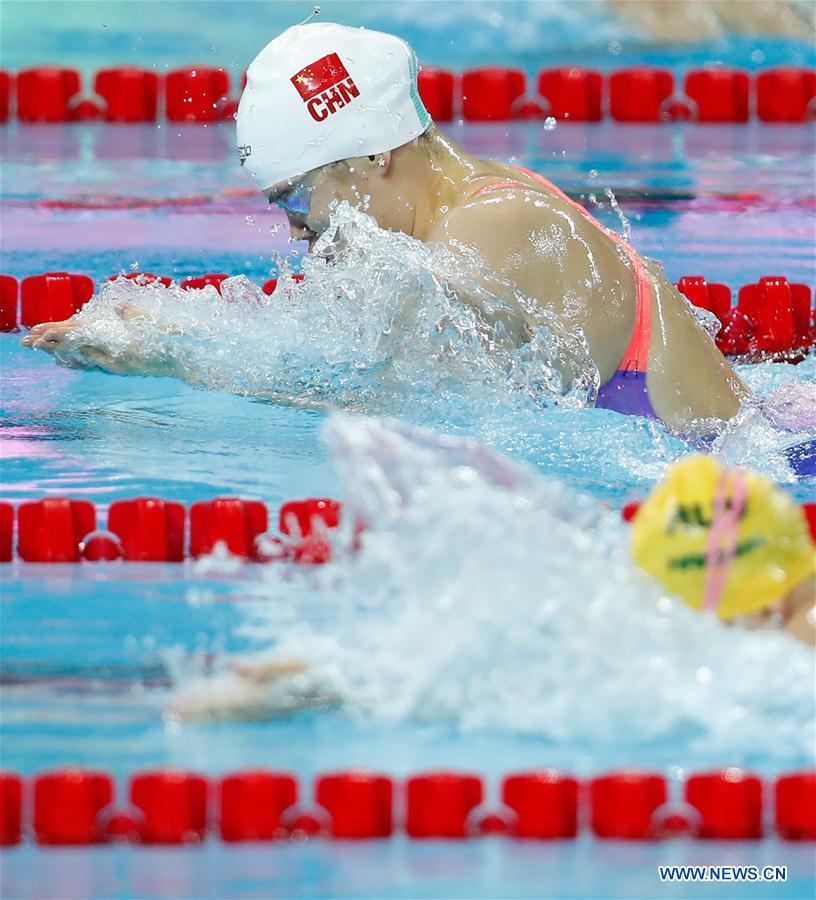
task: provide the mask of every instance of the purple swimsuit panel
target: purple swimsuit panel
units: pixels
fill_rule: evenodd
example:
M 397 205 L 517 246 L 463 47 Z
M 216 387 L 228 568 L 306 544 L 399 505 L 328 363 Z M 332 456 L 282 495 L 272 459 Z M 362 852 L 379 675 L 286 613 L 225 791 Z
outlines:
M 653 418 L 658 418 L 649 398 L 646 382 L 646 373 L 642 371 L 618 369 L 614 374 L 599 390 L 596 401 L 596 407 L 608 409 L 627 415 L 635 415 Z

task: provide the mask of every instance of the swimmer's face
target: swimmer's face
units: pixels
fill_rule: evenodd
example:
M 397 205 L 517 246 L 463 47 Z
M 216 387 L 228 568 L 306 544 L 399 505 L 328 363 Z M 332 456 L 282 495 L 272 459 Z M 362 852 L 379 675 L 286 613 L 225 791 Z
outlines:
M 388 177 L 391 164 L 391 153 L 345 160 L 311 171 L 301 178 L 279 183 L 264 192 L 271 204 L 279 206 L 286 214 L 289 224 L 291 239 L 306 240 L 311 251 L 316 240 L 329 226 L 331 211 L 343 200 L 372 216 L 381 228 L 407 231 L 411 224 L 406 213 L 407 205 L 396 196 Z

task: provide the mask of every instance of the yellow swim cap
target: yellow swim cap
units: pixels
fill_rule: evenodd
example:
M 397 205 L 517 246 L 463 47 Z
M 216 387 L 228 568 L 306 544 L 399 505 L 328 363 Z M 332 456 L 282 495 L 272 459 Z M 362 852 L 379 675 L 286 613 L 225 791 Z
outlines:
M 723 620 L 768 608 L 816 570 L 816 556 L 804 513 L 792 498 L 763 476 L 741 469 L 727 469 L 713 456 L 694 455 L 673 464 L 666 478 L 636 512 L 631 529 L 631 550 L 636 563 L 694 608 L 714 608 Z

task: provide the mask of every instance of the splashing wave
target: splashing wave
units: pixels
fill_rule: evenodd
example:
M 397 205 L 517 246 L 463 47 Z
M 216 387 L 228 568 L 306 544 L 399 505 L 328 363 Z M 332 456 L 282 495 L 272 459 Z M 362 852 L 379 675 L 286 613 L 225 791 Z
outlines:
M 369 524 L 362 551 L 312 574 L 314 597 L 291 595 L 290 575 L 270 567 L 267 582 L 244 630 L 279 658 L 305 660 L 310 668 L 291 683 L 277 681 L 266 697 L 268 704 L 286 709 L 317 695 L 341 701 L 349 714 L 394 721 L 449 722 L 460 728 L 524 733 L 579 747 L 643 745 L 671 741 L 681 759 L 685 751 L 731 760 L 762 753 L 778 761 L 812 759 L 814 653 L 783 634 L 740 630 L 689 609 L 636 569 L 628 556 L 625 527 L 607 508 L 472 441 L 449 438 L 383 420 L 334 414 L 324 434 L 345 485 L 349 512 Z M 251 685 L 251 707 L 257 712 L 260 688 Z
M 360 409 L 395 412 L 403 406 L 409 393 L 413 406 L 454 407 L 477 395 L 483 403 L 579 406 L 592 402 L 598 379 L 581 337 L 567 333 L 558 323 L 539 313 L 533 340 L 520 349 L 511 348 L 502 323 L 505 306 L 467 274 L 468 265 L 441 246 L 429 247 L 405 235 L 381 231 L 369 217 L 343 203 L 334 213 L 331 227 L 315 247 L 316 255 L 304 261 L 305 282 L 298 284 L 285 274 L 271 298 L 244 276 L 226 279 L 219 294 L 213 287 L 191 291 L 120 281 L 107 283 L 79 315 L 83 326 L 74 336 L 74 348 L 93 340 L 114 353 L 124 353 L 131 342 L 137 341 L 141 355 L 158 361 L 174 359 L 186 380 L 216 388 L 305 405 L 324 403 Z M 478 301 L 476 306 L 459 302 L 456 291 L 463 288 Z

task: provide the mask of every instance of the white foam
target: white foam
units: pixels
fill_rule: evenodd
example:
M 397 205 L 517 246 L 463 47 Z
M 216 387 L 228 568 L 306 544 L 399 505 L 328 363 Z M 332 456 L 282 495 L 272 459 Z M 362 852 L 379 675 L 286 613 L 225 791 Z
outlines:
M 479 263 L 378 227 L 371 218 L 342 203 L 332 215 L 332 224 L 304 265 L 305 281 L 300 285 L 284 274 L 271 298 L 243 275 L 222 282 L 220 297 L 214 287 L 182 292 L 178 286 L 140 285 L 122 280 L 106 283 L 79 315 L 82 326 L 73 339 L 74 357 L 84 341 L 99 343 L 114 353 L 122 353 L 135 340 L 146 358 L 176 360 L 188 380 L 211 387 L 300 404 L 333 404 L 359 409 L 396 412 L 410 395 L 415 408 L 449 406 L 473 397 L 514 405 L 528 402 L 586 406 L 597 386 L 597 374 L 580 336 L 572 335 L 542 314 L 533 341 L 517 351 L 506 346 L 501 323 L 490 325 L 488 318 L 502 319 L 505 305 L 468 275 Z M 456 299 L 457 288 L 476 296 L 486 315 Z M 123 304 L 143 312 L 142 318 L 122 318 Z M 563 371 L 572 373 L 565 384 Z
M 302 659 L 309 664 L 308 677 L 315 692 L 340 698 L 349 714 L 391 721 L 450 722 L 463 729 L 496 729 L 539 736 L 560 743 L 627 746 L 659 741 L 673 742 L 680 757 L 693 751 L 729 760 L 753 752 L 778 760 L 809 758 L 813 752 L 814 652 L 784 634 L 730 628 L 668 596 L 628 559 L 626 527 L 600 504 L 470 441 L 460 441 L 385 421 L 335 415 L 326 426 L 326 438 L 345 485 L 348 518 L 359 516 L 369 525 L 361 552 L 308 575 L 320 599 L 317 613 L 302 595 L 290 599 L 281 568 L 269 567 L 267 581 L 243 631 L 264 646 L 274 646 L 273 657 Z

